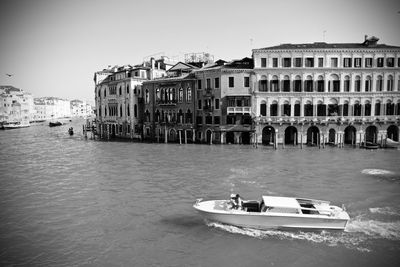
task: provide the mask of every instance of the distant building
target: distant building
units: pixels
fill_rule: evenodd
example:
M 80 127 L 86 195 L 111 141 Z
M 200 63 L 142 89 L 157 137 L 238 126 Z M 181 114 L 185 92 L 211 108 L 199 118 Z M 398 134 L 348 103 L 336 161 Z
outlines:
M 92 116 L 94 113 L 91 105 L 85 102 L 86 101 L 79 100 L 75 99 L 77 100 L 71 100 L 70 103 L 71 112 L 71 116 L 76 117 L 85 117 Z
M 312 145 L 323 143 L 339 144 L 337 143 L 354 144 L 361 141 L 379 142 L 387 136 L 398 141 L 399 131 L 400 107 L 400 47 L 380 44 L 376 37 L 367 38 L 361 43 L 330 43 L 284 44 L 265 48 L 253 49 L 254 69 L 251 76 L 251 81 L 255 129 L 257 136 L 256 142 L 265 144 L 280 143 L 290 144 L 305 143 Z
M 8 123 L 21 122 L 28 123 L 33 119 L 31 114 L 33 113 L 33 98 L 31 94 L 24 91 L 18 88 L 11 86 L 0 86 L 0 122 L 10 122 Z
M 34 98 L 34 106 L 35 112 L 33 116 L 35 121 L 48 120 L 60 118 L 67 118 L 71 117 L 70 101 L 68 100 L 55 97 L 43 97 L 39 98 Z

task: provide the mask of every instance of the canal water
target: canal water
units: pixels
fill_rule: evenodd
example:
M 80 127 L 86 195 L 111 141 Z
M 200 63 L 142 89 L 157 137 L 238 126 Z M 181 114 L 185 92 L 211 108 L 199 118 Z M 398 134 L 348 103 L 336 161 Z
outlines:
M 51 128 L 44 124 L 22 129 L 0 131 L 0 266 L 13 266 L 400 266 L 400 150 L 379 150 L 373 151 L 349 148 L 287 148 L 275 150 L 260 146 L 256 149 L 246 145 L 200 145 L 156 144 L 86 140 L 80 132 L 82 121 L 75 121 L 63 126 Z M 227 199 L 232 192 L 238 192 L 246 199 L 257 199 L 263 194 L 306 197 L 329 200 L 338 205 L 344 204 L 351 218 L 345 231 L 286 231 L 272 230 L 264 231 L 241 228 L 204 221 L 191 206 L 197 198 L 212 199 Z M 78 131 L 72 136 L 68 136 L 67 129 L 72 126 Z

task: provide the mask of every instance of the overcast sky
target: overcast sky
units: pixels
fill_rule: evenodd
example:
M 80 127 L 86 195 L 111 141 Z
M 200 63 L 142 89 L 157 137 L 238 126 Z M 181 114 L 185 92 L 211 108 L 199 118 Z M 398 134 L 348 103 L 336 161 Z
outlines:
M 141 1 L 121 0 L 0 0 L 0 85 L 12 85 L 32 93 L 35 97 L 48 96 L 94 101 L 94 90 L 93 75 L 95 71 L 104 69 L 109 65 L 140 64 L 149 55 L 161 54 L 182 59 L 184 53 L 201 52 L 209 52 L 217 59 L 229 60 L 251 56 L 251 49 L 277 45 L 283 43 L 310 43 L 318 41 L 360 43 L 366 34 L 380 38 L 380 43 L 400 46 L 400 1 L 390 0 L 248 0 L 237 1 L 207 0 L 202 1 L 182 0 L 147 0 Z M 9 78 L 6 73 L 14 75 Z

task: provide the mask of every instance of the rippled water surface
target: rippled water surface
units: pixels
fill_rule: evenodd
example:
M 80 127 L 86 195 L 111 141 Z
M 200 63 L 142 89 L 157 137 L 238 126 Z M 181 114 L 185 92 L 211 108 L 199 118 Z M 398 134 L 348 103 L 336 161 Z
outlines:
M 25 129 L 0 131 L 0 266 L 27 266 L 326 266 L 398 266 L 400 262 L 400 150 L 382 150 L 372 151 L 347 148 L 343 149 L 293 148 L 274 150 L 263 147 L 256 149 L 250 146 L 152 144 L 85 140 L 80 132 L 69 137 L 67 130 L 71 125 L 78 131 L 82 122 L 74 121 L 68 125 L 51 128 L 46 125 L 35 125 Z M 345 231 L 263 231 L 236 227 L 203 221 L 191 206 L 197 198 L 214 199 L 228 198 L 231 192 L 240 192 L 244 198 L 256 199 L 265 194 L 307 197 L 329 200 L 338 205 L 344 204 L 352 218 Z

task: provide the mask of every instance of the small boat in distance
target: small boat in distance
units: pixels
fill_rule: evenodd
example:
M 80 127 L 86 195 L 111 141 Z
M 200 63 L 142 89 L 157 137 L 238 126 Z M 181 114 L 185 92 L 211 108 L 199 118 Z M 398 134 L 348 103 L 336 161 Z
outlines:
M 68 130 L 69 135 L 72 136 L 74 133 L 73 129 L 71 126 Z
M 344 209 L 337 206 L 330 205 L 328 201 L 301 198 L 273 196 L 262 196 L 261 201 L 253 200 L 242 201 L 239 195 L 232 194 L 230 200 L 216 200 L 202 201 L 200 198 L 193 206 L 205 219 L 235 226 L 259 229 L 283 229 L 287 228 L 322 229 L 344 230 L 350 218 L 348 214 Z
M 387 138 L 386 141 L 386 147 L 389 148 L 400 148 L 400 143 L 389 138 Z
M 30 127 L 30 123 L 28 122 L 23 121 L 19 122 L 16 122 L 4 123 L 3 126 L 4 129 L 12 129 L 23 128 Z
M 49 122 L 49 126 L 52 127 L 59 126 L 63 125 L 63 123 L 59 121 L 55 121 L 57 122 Z

